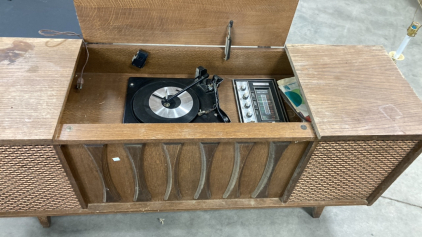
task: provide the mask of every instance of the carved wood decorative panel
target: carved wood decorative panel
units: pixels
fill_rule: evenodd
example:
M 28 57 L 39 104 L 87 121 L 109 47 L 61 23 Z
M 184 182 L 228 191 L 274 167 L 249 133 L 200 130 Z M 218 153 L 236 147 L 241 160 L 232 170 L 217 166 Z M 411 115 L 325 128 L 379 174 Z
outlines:
M 136 202 L 145 201 L 164 201 L 243 198 L 269 198 L 280 197 L 287 185 L 306 147 L 309 142 L 266 142 L 256 143 L 252 142 L 244 143 L 205 143 L 198 142 L 194 143 L 158 143 L 124 144 L 124 153 L 117 157 L 109 155 L 112 151 L 109 144 L 93 145 L 84 145 L 86 155 L 71 151 L 80 149 L 80 145 L 69 145 L 64 147 L 66 158 L 70 160 L 73 172 L 77 173 L 76 178 L 81 185 L 82 193 L 89 197 L 97 197 L 102 195 L 103 199 L 93 198 L 87 198 L 90 203 L 107 202 L 123 202 L 127 200 Z M 77 160 L 87 156 L 92 158 L 90 167 L 95 167 L 87 170 L 87 164 Z M 87 172 L 97 173 L 98 180 L 86 180 Z M 131 192 L 121 188 L 123 186 L 133 190 Z M 132 168 L 128 168 L 120 163 L 127 163 Z M 272 179 L 273 175 L 278 179 Z
M 151 199 L 151 195 L 148 190 L 145 179 L 145 174 L 142 149 L 144 145 L 140 144 L 126 144 L 125 147 L 126 151 L 128 154 L 133 167 L 133 170 L 135 182 L 135 190 L 134 194 L 133 201 L 150 201 Z
M 114 184 L 111 178 L 109 168 L 107 157 L 107 145 L 90 145 L 85 147 L 88 152 L 96 165 L 97 171 L 100 175 L 102 179 L 103 183 L 104 195 L 104 199 L 103 197 L 104 202 L 116 202 L 121 200 L 121 197 Z

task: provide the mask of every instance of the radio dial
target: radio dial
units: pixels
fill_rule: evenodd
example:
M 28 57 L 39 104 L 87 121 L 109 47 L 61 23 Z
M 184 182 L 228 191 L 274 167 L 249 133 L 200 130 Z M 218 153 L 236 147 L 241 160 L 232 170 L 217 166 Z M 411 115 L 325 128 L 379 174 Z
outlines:
M 258 123 L 262 122 L 266 123 L 271 122 L 286 122 L 286 113 L 282 101 L 279 97 L 278 85 L 275 79 L 233 79 L 233 87 L 240 121 L 244 123 L 254 122 Z

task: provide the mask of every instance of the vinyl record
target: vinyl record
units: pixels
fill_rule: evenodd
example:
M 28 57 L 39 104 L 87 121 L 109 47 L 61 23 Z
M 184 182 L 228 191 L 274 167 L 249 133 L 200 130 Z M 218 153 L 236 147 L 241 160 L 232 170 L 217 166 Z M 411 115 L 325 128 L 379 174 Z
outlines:
M 133 113 L 138 120 L 145 123 L 189 123 L 197 116 L 200 105 L 199 100 L 195 92 L 191 89 L 190 89 L 171 100 L 168 107 L 165 107 L 163 103 L 163 98 L 167 98 L 175 94 L 179 91 L 186 87 L 186 85 L 172 81 L 162 81 L 158 82 L 154 82 L 140 88 L 135 94 L 133 98 Z

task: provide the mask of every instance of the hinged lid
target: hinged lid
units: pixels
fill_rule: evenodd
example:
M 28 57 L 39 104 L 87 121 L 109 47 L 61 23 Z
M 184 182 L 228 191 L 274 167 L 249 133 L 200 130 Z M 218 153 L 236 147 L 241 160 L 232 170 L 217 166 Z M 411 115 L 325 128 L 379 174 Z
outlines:
M 37 144 L 52 143 L 55 130 L 68 93 L 69 86 L 72 80 L 74 69 L 80 49 L 82 40 L 78 39 L 71 39 L 19 38 L 0 38 L 0 140 L 0 144 Z
M 74 1 L 81 29 L 85 40 L 92 43 L 127 43 L 160 44 L 209 45 L 224 45 L 227 32 L 227 26 L 230 20 L 234 21 L 232 33 L 232 46 L 284 46 L 298 2 L 298 0 L 211 0 L 207 1 L 201 0 L 195 1 L 187 0 L 79 0 Z
M 422 103 L 382 46 L 351 46 L 315 45 L 287 45 L 287 52 L 306 101 L 310 110 L 312 122 L 319 138 L 339 138 L 356 139 L 366 137 L 384 137 L 394 135 L 422 135 Z

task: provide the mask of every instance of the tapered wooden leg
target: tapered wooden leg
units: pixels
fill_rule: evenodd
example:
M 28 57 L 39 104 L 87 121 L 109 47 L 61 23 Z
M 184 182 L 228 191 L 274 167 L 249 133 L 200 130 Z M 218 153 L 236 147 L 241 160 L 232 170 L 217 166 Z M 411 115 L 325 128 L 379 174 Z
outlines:
M 312 217 L 315 218 L 319 218 L 321 215 L 324 209 L 324 206 L 316 206 L 318 207 L 313 207 L 312 213 Z
M 51 223 L 51 217 L 49 216 L 39 216 L 37 217 L 41 225 L 45 228 L 49 228 Z

